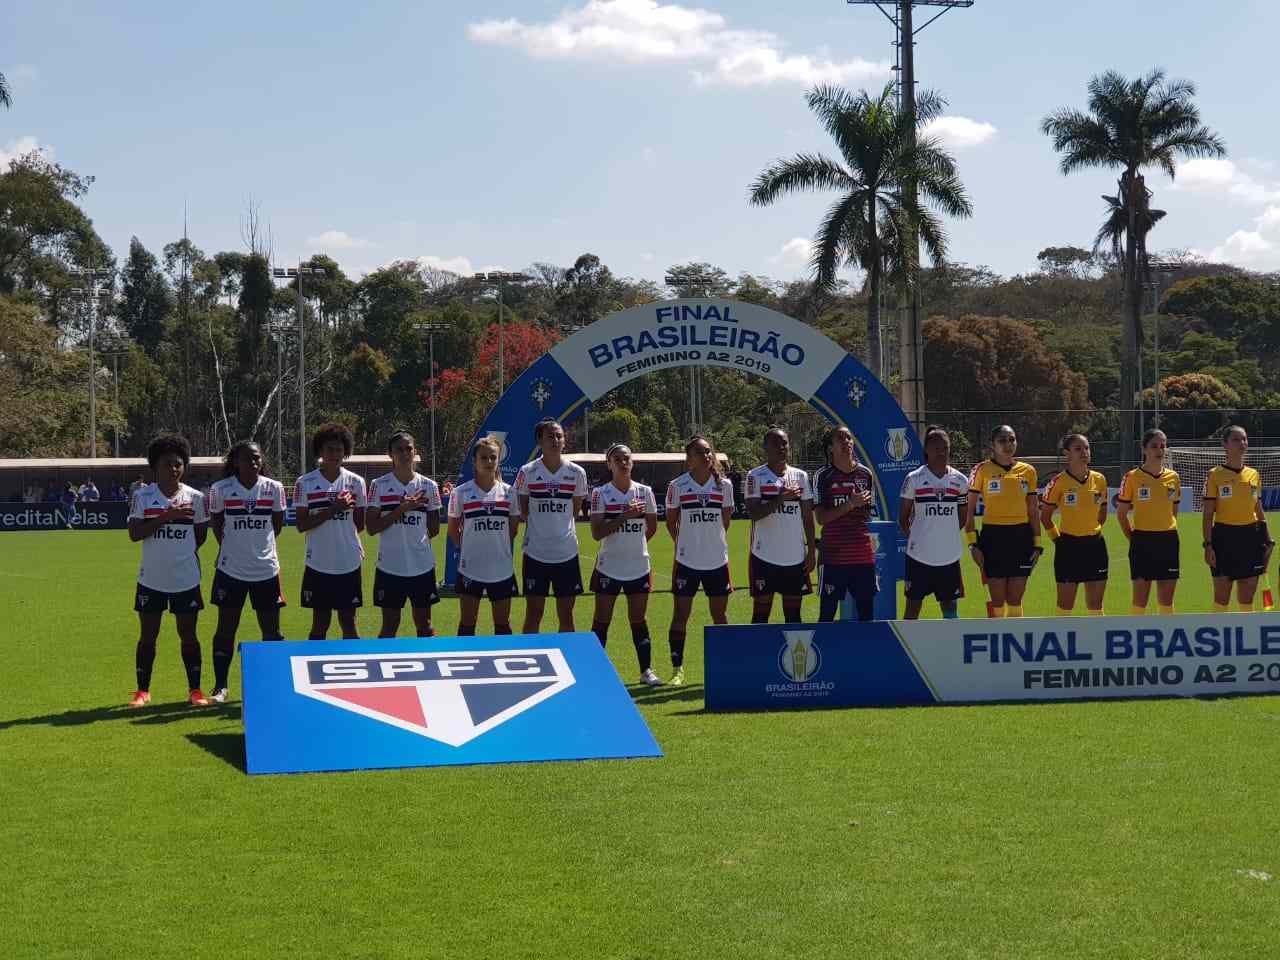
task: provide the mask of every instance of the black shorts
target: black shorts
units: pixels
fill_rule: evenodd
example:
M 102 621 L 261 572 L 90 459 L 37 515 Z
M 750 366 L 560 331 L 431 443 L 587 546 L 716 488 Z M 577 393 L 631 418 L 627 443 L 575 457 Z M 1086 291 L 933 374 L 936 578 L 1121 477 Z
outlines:
M 837 603 L 847 594 L 857 600 L 861 597 L 864 601 L 879 592 L 878 572 L 875 564 L 851 564 L 845 565 L 825 564 L 821 567 L 820 584 L 821 598 L 834 599 Z
M 247 596 L 254 610 L 264 610 L 277 609 L 286 605 L 282 592 L 279 575 L 259 581 L 246 581 L 232 576 L 221 570 L 216 570 L 211 591 L 211 601 L 215 606 L 242 610 Z
M 305 566 L 302 584 L 301 606 L 305 608 L 318 609 L 352 609 L 363 606 L 362 573 L 360 568 L 341 574 L 330 574 L 317 571 Z
M 729 568 L 727 564 L 722 567 L 710 570 L 699 570 L 677 563 L 673 573 L 672 591 L 674 595 L 691 597 L 695 595 L 700 586 L 708 597 L 729 596 L 733 590 Z
M 407 600 L 413 609 L 426 608 L 440 601 L 434 568 L 419 576 L 399 576 L 376 569 L 374 584 L 374 606 L 401 610 Z
M 1267 538 L 1262 524 L 1230 525 L 1216 523 L 1212 526 L 1211 541 L 1215 553 L 1216 565 L 1210 570 L 1213 577 L 1223 577 L 1235 581 L 1258 577 L 1263 574 L 1266 548 L 1264 544 Z
M 491 601 L 507 600 L 519 594 L 518 585 L 514 575 L 502 581 L 490 582 L 471 579 L 459 574 L 456 583 L 456 592 L 460 595 L 479 597 L 487 595 Z
M 1106 581 L 1109 571 L 1109 557 L 1104 537 L 1100 533 L 1092 536 L 1062 534 L 1055 540 L 1054 557 L 1054 572 L 1056 582 L 1061 584 Z
M 1178 532 L 1174 530 L 1164 531 L 1140 531 L 1134 530 L 1129 545 L 1129 560 L 1131 580 L 1178 580 L 1180 575 L 1180 550 Z
M 751 554 L 749 554 L 749 592 L 752 597 L 779 594 L 783 596 L 799 596 L 811 594 L 812 588 L 809 577 L 804 568 L 803 562 L 795 565 L 776 565 Z
M 932 594 L 943 608 L 953 606 L 963 593 L 962 573 L 959 560 L 951 564 L 937 565 L 925 564 L 908 555 L 906 559 L 905 578 L 905 594 L 907 601 L 920 602 Z
M 557 563 L 548 563 L 526 556 L 523 562 L 523 587 L 525 595 L 546 597 L 553 592 L 556 597 L 575 596 L 584 593 L 579 557 Z
M 162 614 L 167 610 L 176 615 L 195 614 L 204 607 L 199 586 L 186 591 L 166 592 L 152 589 L 136 583 L 135 611 L 145 614 Z
M 1030 576 L 1033 565 L 1033 534 L 1029 523 L 1010 525 L 992 524 L 988 523 L 983 525 L 977 540 L 977 545 L 983 554 L 984 572 L 988 579 L 1025 578 Z
M 613 595 L 624 594 L 628 595 L 639 594 L 649 594 L 652 589 L 652 577 L 651 572 L 633 580 L 622 580 L 605 575 L 597 569 L 592 572 L 590 582 L 591 592 L 598 594 Z

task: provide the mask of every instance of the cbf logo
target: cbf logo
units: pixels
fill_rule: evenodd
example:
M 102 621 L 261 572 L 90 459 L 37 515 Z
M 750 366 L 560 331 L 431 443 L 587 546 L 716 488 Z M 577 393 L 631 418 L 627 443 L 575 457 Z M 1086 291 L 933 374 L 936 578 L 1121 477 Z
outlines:
M 813 642 L 814 631 L 783 631 L 784 642 L 779 652 L 778 665 L 783 676 L 791 682 L 802 683 L 813 678 L 820 671 L 822 656 L 819 646 Z
M 562 651 L 556 648 L 495 651 L 375 654 L 367 655 L 295 656 L 290 658 L 294 689 L 297 694 L 457 748 L 569 688 L 576 682 Z
M 910 448 L 907 436 L 907 427 L 888 428 L 885 444 L 886 455 L 895 463 L 900 463 L 907 458 Z
M 847 396 L 851 404 L 855 408 L 860 408 L 866 396 L 867 390 L 866 385 L 860 380 L 855 378 L 849 381 L 847 385 Z
M 552 385 L 547 379 L 539 377 L 533 381 L 530 392 L 530 397 L 540 411 L 544 408 L 545 404 L 552 398 Z

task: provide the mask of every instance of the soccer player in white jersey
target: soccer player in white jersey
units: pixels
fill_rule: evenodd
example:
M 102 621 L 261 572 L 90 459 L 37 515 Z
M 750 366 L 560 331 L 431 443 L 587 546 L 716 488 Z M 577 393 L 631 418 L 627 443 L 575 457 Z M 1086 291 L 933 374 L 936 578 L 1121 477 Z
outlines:
M 670 682 L 674 685 L 684 684 L 683 657 L 688 619 L 691 613 L 693 597 L 701 585 L 707 597 L 713 623 L 727 624 L 726 610 L 732 587 L 728 559 L 726 532 L 730 525 L 734 504 L 733 485 L 719 473 L 714 448 L 707 438 L 695 435 L 685 446 L 687 472 L 670 482 L 666 497 L 666 525 L 676 545 L 673 575 L 673 616 L 670 631 L 671 656 L 675 672 Z
M 808 475 L 804 470 L 788 465 L 789 435 L 780 427 L 773 427 L 765 434 L 763 442 L 767 462 L 749 471 L 745 483 L 746 508 L 752 523 L 749 559 L 749 584 L 753 602 L 752 623 L 768 623 L 775 593 L 781 594 L 784 618 L 787 623 L 800 622 L 803 595 L 813 592 L 808 577 L 816 565 L 816 538 L 813 509 L 813 495 Z
M 439 602 L 435 570 L 436 562 L 431 540 L 439 533 L 441 500 L 436 482 L 414 471 L 416 448 L 412 434 L 399 430 L 388 439 L 388 451 L 393 463 L 393 470 L 371 482 L 365 528 L 380 539 L 374 586 L 374 602 L 382 611 L 382 624 L 379 637 L 396 637 L 405 601 L 410 603 L 417 637 L 432 637 L 431 605 Z
M 940 426 L 929 426 L 924 439 L 925 464 L 908 474 L 901 489 L 899 525 L 907 539 L 904 619 L 918 619 L 925 597 L 935 595 L 945 619 L 958 618 L 957 601 L 964 594 L 960 562 L 963 552 L 962 531 L 967 518 L 968 481 L 965 475 L 949 465 L 950 444 L 947 432 Z
M 653 687 L 663 684 L 651 667 L 651 641 L 646 618 L 648 601 L 652 586 L 651 565 L 647 544 L 658 528 L 656 501 L 651 487 L 632 480 L 632 451 L 624 444 L 616 443 L 607 450 L 605 456 L 612 478 L 610 483 L 596 487 L 591 494 L 589 514 L 592 536 L 600 545 L 591 579 L 595 602 L 592 628 L 603 646 L 607 643 L 608 631 L 617 597 L 621 593 L 627 596 L 628 618 L 643 683 Z
M 459 636 L 475 635 L 480 602 L 482 596 L 489 596 L 496 636 L 511 634 L 510 615 L 511 598 L 518 593 L 514 572 L 512 544 L 518 531 L 520 514 L 513 487 L 502 481 L 498 468 L 502 447 L 499 437 L 487 436 L 477 441 L 472 451 L 474 479 L 458 485 L 452 492 L 448 507 L 448 535 L 459 548 L 458 576 L 456 586 L 460 607 Z
M 252 602 L 264 642 L 282 640 L 279 609 L 285 605 L 280 582 L 277 542 L 285 518 L 286 500 L 283 484 L 262 474 L 263 458 L 259 445 L 251 440 L 233 444 L 226 458 L 223 477 L 212 485 L 208 498 L 210 526 L 220 546 L 210 599 L 218 609 L 218 620 L 212 644 L 215 680 L 210 699 L 221 704 L 227 700 L 227 684 L 236 635 L 246 597 Z
M 208 518 L 205 497 L 181 481 L 190 462 L 190 446 L 185 438 L 164 434 L 152 440 L 146 455 L 156 481 L 140 489 L 133 497 L 128 518 L 128 531 L 131 542 L 142 542 L 142 559 L 136 587 L 135 608 L 139 615 L 140 635 L 135 654 L 137 686 L 128 706 L 142 707 L 151 702 L 150 681 L 163 614 L 167 610 L 174 614 L 189 691 L 188 703 L 196 707 L 210 704 L 201 689 L 201 653 L 196 631 L 198 614 L 203 605 L 200 591 L 201 571 L 197 552 L 207 536 Z
M 562 458 L 566 438 L 562 425 L 548 417 L 537 424 L 534 431 L 535 442 L 541 447 L 542 456 L 519 469 L 514 486 L 525 525 L 522 576 L 526 607 L 523 632 L 529 634 L 540 631 L 546 597 L 554 590 L 560 632 L 574 631 L 574 606 L 577 595 L 583 592 L 575 519 L 588 493 L 586 474 L 580 466 Z
M 332 613 L 336 611 L 343 639 L 357 639 L 356 610 L 363 602 L 361 570 L 364 554 L 361 536 L 367 504 L 365 483 L 362 477 L 344 468 L 343 461 L 352 454 L 354 440 L 350 429 L 339 423 L 326 423 L 312 437 L 312 452 L 320 461 L 319 468 L 299 477 L 295 486 L 294 500 L 297 530 L 306 535 L 305 569 L 302 584 L 302 607 L 312 609 L 312 624 L 309 640 L 325 639 L 330 625 Z

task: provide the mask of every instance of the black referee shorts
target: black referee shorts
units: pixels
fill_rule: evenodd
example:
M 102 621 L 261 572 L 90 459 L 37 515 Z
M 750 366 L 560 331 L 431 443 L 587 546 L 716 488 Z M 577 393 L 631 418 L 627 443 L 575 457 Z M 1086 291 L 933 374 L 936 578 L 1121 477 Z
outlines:
M 1255 578 L 1261 576 L 1264 570 L 1265 549 L 1265 531 L 1262 524 L 1256 522 L 1243 525 L 1213 524 L 1210 540 L 1215 553 L 1216 565 L 1211 568 L 1211 575 L 1216 578 L 1227 578 L 1233 581 Z
M 1134 530 L 1129 545 L 1129 561 L 1131 580 L 1177 580 L 1180 576 L 1180 551 L 1178 531 L 1144 531 Z
M 1054 563 L 1055 581 L 1060 584 L 1106 581 L 1109 571 L 1109 557 L 1104 537 L 1100 534 L 1088 536 L 1061 534 L 1055 542 Z
M 977 545 L 983 554 L 984 572 L 988 579 L 1029 578 L 1033 565 L 1033 536 L 1030 523 L 1011 525 L 985 523 L 978 536 Z

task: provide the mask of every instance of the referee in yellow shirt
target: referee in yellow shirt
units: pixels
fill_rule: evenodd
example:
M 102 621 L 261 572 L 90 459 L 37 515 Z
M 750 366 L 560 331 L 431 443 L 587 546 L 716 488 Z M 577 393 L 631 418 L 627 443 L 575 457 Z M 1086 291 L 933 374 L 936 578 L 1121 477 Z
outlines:
M 1079 585 L 1084 583 L 1086 607 L 1090 616 L 1101 616 L 1109 568 L 1109 557 L 1102 531 L 1107 515 L 1108 490 L 1105 478 L 1100 472 L 1090 470 L 1091 452 L 1088 438 L 1079 433 L 1066 435 L 1060 444 L 1066 460 L 1066 468 L 1052 480 L 1040 501 L 1041 527 L 1055 543 L 1054 570 L 1057 589 L 1057 615 L 1069 616 L 1074 607 Z M 1061 510 L 1061 527 L 1054 525 L 1053 514 Z
M 1156 582 L 1158 612 L 1162 615 L 1172 614 L 1175 590 L 1180 573 L 1179 541 L 1177 523 L 1177 512 L 1181 494 L 1180 478 L 1176 472 L 1164 466 L 1168 439 L 1162 430 L 1152 429 L 1143 434 L 1143 465 L 1129 471 L 1124 477 L 1118 499 L 1117 520 L 1129 543 L 1129 560 L 1132 583 L 1132 615 L 1146 614 L 1152 581 Z
M 992 617 L 1022 617 L 1022 603 L 1028 577 L 1042 552 L 1036 471 L 1030 464 L 1013 459 L 1017 448 L 1016 434 L 1011 426 L 1001 424 L 991 435 L 992 457 L 974 467 L 967 497 L 966 535 L 973 560 L 985 574 L 990 592 Z M 975 514 L 979 495 L 985 505 L 981 535 L 976 532 Z
M 1229 607 L 1232 583 L 1236 583 L 1238 609 L 1245 612 L 1252 609 L 1259 578 L 1266 570 L 1274 544 L 1269 532 L 1261 500 L 1261 482 L 1259 472 L 1243 464 L 1248 445 L 1247 431 L 1241 426 L 1231 426 L 1223 436 L 1225 463 L 1211 470 L 1206 479 L 1203 494 L 1203 527 L 1205 559 L 1210 568 L 1213 582 L 1215 612 L 1226 612 Z

